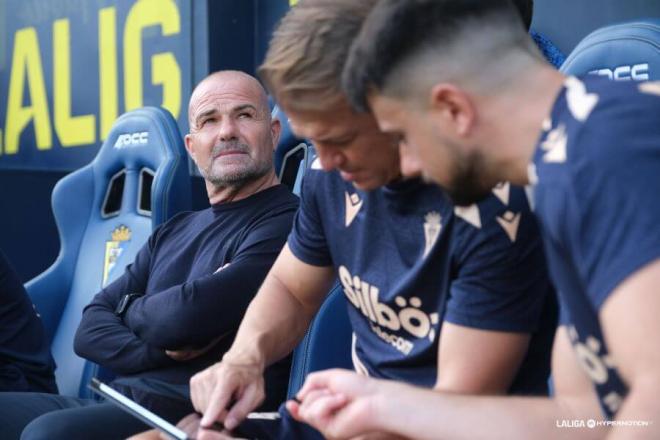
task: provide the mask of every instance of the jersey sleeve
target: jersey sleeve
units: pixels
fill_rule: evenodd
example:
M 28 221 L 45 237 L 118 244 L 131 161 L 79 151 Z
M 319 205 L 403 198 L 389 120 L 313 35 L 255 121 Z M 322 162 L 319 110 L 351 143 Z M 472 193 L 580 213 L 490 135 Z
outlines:
M 456 259 L 454 266 L 455 278 L 451 285 L 446 307 L 446 320 L 454 324 L 486 330 L 530 333 L 537 329 L 547 296 L 553 293 L 548 277 L 541 239 L 537 222 L 530 211 L 522 189 L 511 187 L 510 199 L 506 205 L 491 197 L 477 206 L 480 210 L 481 220 L 480 228 L 466 222 L 459 226 L 455 247 Z
M 308 170 L 302 183 L 300 207 L 294 219 L 293 227 L 288 239 L 289 248 L 296 257 L 307 264 L 324 267 L 329 266 L 333 263 L 323 227 L 322 218 L 318 204 L 318 198 L 323 196 L 319 193 L 320 179 L 316 178 L 322 171 Z
M 609 107 L 601 112 L 594 111 L 575 143 L 577 157 L 572 163 L 570 189 L 572 200 L 570 225 L 565 225 L 564 230 L 573 232 L 565 237 L 569 246 L 573 246 L 573 253 L 582 277 L 586 282 L 586 292 L 595 309 L 599 309 L 615 288 L 628 277 L 660 256 L 660 123 L 658 119 L 660 112 L 660 97 L 639 95 L 631 99 L 644 100 L 651 105 L 637 106 L 633 109 L 616 109 Z

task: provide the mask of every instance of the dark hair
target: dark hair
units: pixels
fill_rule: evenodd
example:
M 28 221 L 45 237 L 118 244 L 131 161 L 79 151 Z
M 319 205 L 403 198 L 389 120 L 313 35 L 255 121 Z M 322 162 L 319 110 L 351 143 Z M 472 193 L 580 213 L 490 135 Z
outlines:
M 381 90 L 389 76 L 407 58 L 426 48 L 432 48 L 439 51 L 454 42 L 468 25 L 492 23 L 497 20 L 498 25 L 524 33 L 519 24 L 521 19 L 510 0 L 381 0 L 372 10 L 362 27 L 360 33 L 353 43 L 343 71 L 342 82 L 345 92 L 355 108 L 362 111 L 368 110 L 367 96 L 372 88 Z M 476 31 L 473 38 L 489 38 Z
M 520 14 L 526 30 L 530 29 L 533 16 L 533 7 L 534 3 L 533 0 L 512 0 L 514 5 L 518 10 Z

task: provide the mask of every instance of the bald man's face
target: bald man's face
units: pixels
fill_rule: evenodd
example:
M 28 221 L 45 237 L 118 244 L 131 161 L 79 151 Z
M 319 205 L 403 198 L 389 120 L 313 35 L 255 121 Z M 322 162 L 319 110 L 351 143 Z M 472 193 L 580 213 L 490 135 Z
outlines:
M 190 101 L 189 113 L 190 133 L 186 137 L 186 147 L 205 179 L 216 187 L 240 187 L 273 171 L 272 156 L 274 147 L 279 136 L 279 122 L 271 121 L 266 97 L 256 80 L 248 76 L 235 73 L 224 73 L 212 76 L 203 81 L 194 91 Z

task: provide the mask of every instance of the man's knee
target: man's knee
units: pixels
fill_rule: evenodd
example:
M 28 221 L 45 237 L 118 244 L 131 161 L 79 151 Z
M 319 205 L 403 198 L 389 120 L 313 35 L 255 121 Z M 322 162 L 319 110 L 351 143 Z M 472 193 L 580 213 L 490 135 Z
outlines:
M 71 426 L 72 418 L 62 414 L 62 411 L 55 411 L 38 417 L 29 423 L 25 428 L 21 436 L 21 440 L 40 440 L 63 439 L 72 440 L 76 438 L 87 438 L 84 433 L 77 432 L 72 432 Z

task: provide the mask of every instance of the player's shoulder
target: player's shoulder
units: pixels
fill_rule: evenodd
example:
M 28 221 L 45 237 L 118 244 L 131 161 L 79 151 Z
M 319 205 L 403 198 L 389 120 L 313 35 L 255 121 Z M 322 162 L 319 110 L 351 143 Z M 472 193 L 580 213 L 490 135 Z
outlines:
M 484 199 L 477 203 L 467 206 L 454 206 L 454 213 L 457 219 L 457 232 L 460 240 L 470 240 L 491 239 L 498 236 L 505 238 L 512 242 L 516 241 L 521 224 L 529 221 L 532 217 L 528 195 L 524 188 L 506 182 L 502 182 L 493 188 L 490 194 Z
M 660 113 L 660 82 L 637 83 L 633 82 L 615 82 L 597 78 L 587 78 L 581 79 L 570 77 L 566 83 L 566 104 L 574 122 L 566 127 L 566 139 L 568 159 L 579 163 L 583 161 L 595 163 L 602 166 L 617 166 L 637 148 L 642 147 L 649 141 L 660 141 L 660 125 L 657 118 Z M 557 123 L 556 130 L 562 130 L 561 123 Z
M 305 172 L 302 183 L 301 197 L 311 197 L 316 199 L 319 205 L 335 204 L 336 200 L 343 200 L 345 192 L 351 195 L 357 191 L 351 183 L 342 179 L 338 171 L 334 170 L 330 171 L 323 170 L 319 158 L 316 158 Z
M 550 116 L 544 123 L 544 129 L 535 158 L 535 166 L 541 181 L 551 179 L 555 183 L 562 180 L 569 182 L 589 175 L 596 179 L 605 174 L 618 171 L 623 163 L 643 159 L 648 154 L 649 146 L 660 142 L 660 126 L 656 117 L 660 112 L 660 83 L 613 82 L 600 78 L 585 78 L 567 77 L 562 93 L 555 104 Z

